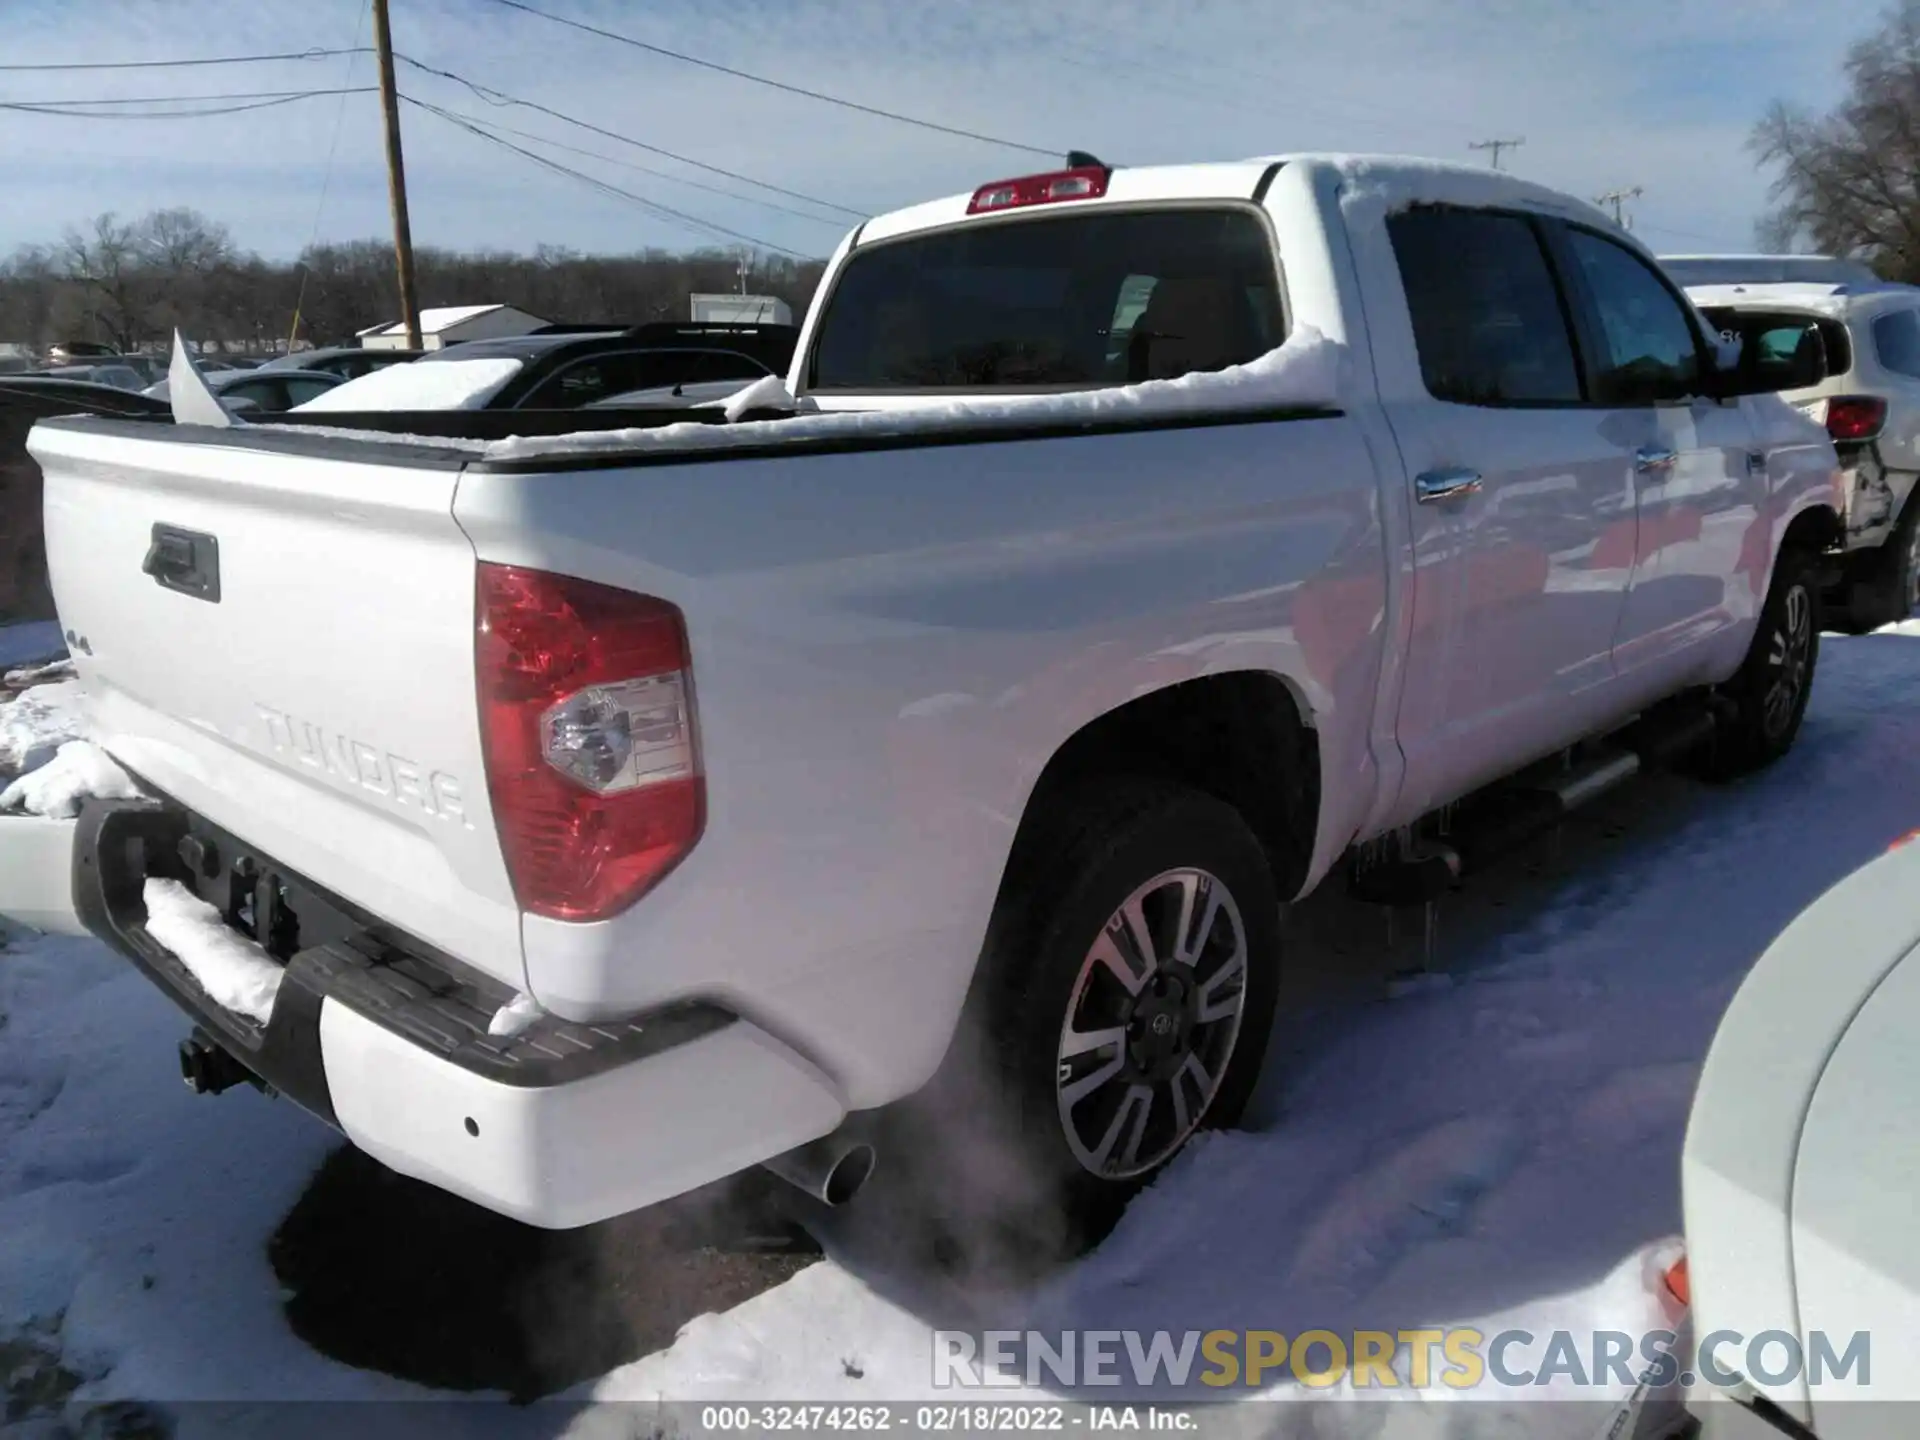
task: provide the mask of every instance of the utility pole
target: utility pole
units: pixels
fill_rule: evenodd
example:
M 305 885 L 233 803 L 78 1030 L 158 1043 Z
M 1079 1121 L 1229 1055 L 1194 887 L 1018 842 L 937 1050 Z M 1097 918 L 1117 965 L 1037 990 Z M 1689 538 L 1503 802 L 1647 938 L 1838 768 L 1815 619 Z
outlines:
M 422 349 L 419 315 L 415 294 L 413 249 L 410 231 L 388 6 L 388 0 L 371 0 L 383 116 L 400 299 L 409 348 Z
M 1608 191 L 1597 197 L 1595 204 L 1605 207 L 1611 207 L 1616 223 L 1624 229 L 1631 229 L 1631 218 L 1624 213 L 1624 205 L 1626 201 L 1639 198 L 1643 193 L 1643 187 L 1637 185 Z
M 1501 169 L 1500 157 L 1504 150 L 1517 148 L 1525 143 L 1525 137 L 1502 139 L 1498 138 L 1469 143 L 1468 149 L 1479 151 L 1491 151 L 1491 168 L 1497 171 Z

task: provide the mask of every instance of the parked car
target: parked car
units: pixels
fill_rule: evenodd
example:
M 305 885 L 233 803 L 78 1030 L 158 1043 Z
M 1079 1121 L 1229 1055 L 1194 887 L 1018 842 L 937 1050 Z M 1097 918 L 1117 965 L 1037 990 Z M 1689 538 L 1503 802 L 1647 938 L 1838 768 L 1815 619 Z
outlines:
M 204 375 L 211 389 L 230 407 L 267 413 L 282 412 L 313 399 L 344 383 L 340 377 L 323 370 L 271 370 L 263 368 L 224 370 Z M 142 392 L 149 397 L 166 401 L 170 395 L 170 383 L 164 380 Z
M 759 1162 L 829 1202 L 849 1198 L 877 1159 L 916 1169 L 925 1196 L 1091 1236 L 1204 1125 L 1231 1125 L 1254 1087 L 1278 1004 L 1282 906 L 1337 872 L 1374 900 L 1433 893 L 1466 877 L 1520 813 L 1541 822 L 1678 753 L 1717 776 L 1763 768 L 1795 743 L 1818 660 L 1817 558 L 1839 531 L 1837 461 L 1826 432 L 1768 392 L 1817 380 L 1817 350 L 1769 376 L 1736 366 L 1653 257 L 1591 205 L 1487 169 L 1344 156 L 1130 169 L 1082 163 L 871 219 L 838 248 L 789 368 L 793 418 L 480 442 L 297 431 L 40 425 L 53 581 L 82 684 L 103 696 L 97 738 L 153 798 L 90 803 L 77 821 L 0 822 L 0 912 L 105 938 L 191 1016 L 184 1071 L 203 1090 L 253 1080 L 307 1107 L 389 1166 L 539 1226 L 572 1227 L 648 1205 Z M 527 400 L 632 343 L 613 336 L 559 365 L 525 348 Z M 241 981 L 194 938 L 194 917 L 245 933 Z M 452 365 L 432 357 L 353 384 Z M 581 383 L 581 402 L 633 381 Z
M 368 349 L 356 346 L 318 348 L 277 357 L 261 362 L 260 370 L 284 370 L 325 371 L 346 381 L 392 365 L 410 362 L 429 352 L 406 349 Z
M 1776 361 L 1815 328 L 1826 355 L 1827 377 L 1818 384 L 1788 391 L 1784 397 L 1825 425 L 1838 450 L 1846 478 L 1845 535 L 1827 611 L 1836 627 L 1859 632 L 1907 618 L 1920 602 L 1920 424 L 1920 288 L 1874 281 L 1868 284 L 1701 286 L 1688 291 L 1710 322 L 1723 333 L 1772 350 Z
M 1920 1265 L 1916 1265 L 1913 1217 L 1920 1202 L 1920 1054 L 1920 847 L 1910 837 L 1829 889 L 1783 931 L 1752 968 L 1722 1019 L 1698 1080 L 1682 1157 L 1687 1276 L 1694 1336 L 1783 1337 L 1757 1365 L 1748 1345 L 1732 1342 L 1705 1359 L 1719 1370 L 1694 1406 L 1706 1436 L 1863 1436 L 1901 1433 L 1900 1410 L 1920 1397 L 1920 1373 L 1906 1340 L 1920 1320 Z M 1822 1385 L 1811 1384 L 1815 1353 L 1843 1363 L 1863 1332 L 1869 1343 L 1853 1365 L 1828 1364 Z M 1788 1341 L 1808 1364 L 1792 1369 Z
M 580 333 L 572 327 L 553 327 L 535 334 L 467 342 L 423 355 L 405 374 L 381 372 L 379 378 L 365 377 L 309 407 L 316 410 L 358 410 L 458 408 L 497 410 L 569 410 L 605 404 L 679 405 L 689 402 L 674 389 L 693 385 L 706 400 L 722 399 L 769 375 L 784 375 L 793 357 L 799 331 L 790 326 L 657 323 L 621 331 Z M 462 375 L 484 377 L 483 383 L 463 384 Z
M 0 626 L 21 619 L 44 619 L 53 616 L 42 530 L 42 485 L 39 467 L 26 450 L 28 434 L 36 421 L 55 415 L 84 414 L 132 417 L 168 415 L 166 406 L 126 390 L 80 381 L 42 376 L 0 375 Z
M 1684 287 L 1712 285 L 1799 283 L 1824 284 L 1876 284 L 1878 277 L 1869 265 L 1862 262 L 1822 255 L 1667 255 L 1659 258 L 1670 277 Z
M 147 383 L 137 369 L 116 361 L 56 366 L 32 372 L 42 377 L 99 385 L 130 392 L 139 392 Z

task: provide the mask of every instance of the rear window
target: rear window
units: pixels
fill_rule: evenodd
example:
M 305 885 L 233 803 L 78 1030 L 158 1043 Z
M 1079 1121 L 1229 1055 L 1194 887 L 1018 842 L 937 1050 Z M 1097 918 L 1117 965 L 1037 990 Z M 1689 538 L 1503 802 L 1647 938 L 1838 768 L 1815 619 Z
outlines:
M 1248 208 L 1220 208 L 1086 213 L 976 225 L 876 245 L 847 262 L 828 301 L 812 356 L 809 383 L 813 389 L 879 391 L 1096 387 L 1219 370 L 1257 358 L 1282 343 L 1285 329 L 1272 246 L 1264 223 Z
M 1785 360 L 1809 323 L 1819 330 L 1824 345 L 1829 376 L 1842 376 L 1853 368 L 1852 348 L 1846 325 L 1830 318 L 1797 311 L 1751 310 L 1714 306 L 1700 308 L 1702 316 L 1724 341 L 1739 338 L 1751 341 L 1758 360 L 1764 365 L 1770 360 Z

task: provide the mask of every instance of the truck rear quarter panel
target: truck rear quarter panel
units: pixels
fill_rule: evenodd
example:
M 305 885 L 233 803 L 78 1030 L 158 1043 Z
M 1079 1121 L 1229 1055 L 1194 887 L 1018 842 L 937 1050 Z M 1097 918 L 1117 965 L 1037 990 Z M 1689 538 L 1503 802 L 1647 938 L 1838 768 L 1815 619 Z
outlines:
M 660 596 L 686 612 L 709 800 L 708 828 L 689 858 L 631 911 L 598 925 L 523 920 L 530 988 L 543 1004 L 576 1020 L 630 1012 L 679 996 L 702 995 L 729 1005 L 825 1064 L 859 1109 L 908 1094 L 938 1066 L 971 978 L 1016 827 L 1033 784 L 1056 749 L 1088 722 L 1140 695 L 1188 679 L 1245 669 L 1281 674 L 1320 733 L 1328 790 L 1358 804 L 1382 652 L 1384 596 L 1379 500 L 1369 448 L 1353 419 L 1329 415 L 990 443 L 897 445 L 788 456 L 520 474 L 476 466 L 462 478 L 454 510 L 482 560 L 544 568 Z

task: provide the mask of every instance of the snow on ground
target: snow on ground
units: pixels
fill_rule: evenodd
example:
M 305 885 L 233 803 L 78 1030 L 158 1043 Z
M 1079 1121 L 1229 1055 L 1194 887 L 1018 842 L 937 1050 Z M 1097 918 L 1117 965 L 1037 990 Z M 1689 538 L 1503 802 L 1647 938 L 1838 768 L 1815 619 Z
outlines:
M 24 773 L 0 790 L 0 817 L 10 810 L 57 819 L 76 818 L 85 798 L 134 799 L 143 793 L 137 784 L 103 749 L 88 740 L 71 740 L 61 744 L 51 758 Z
M 1594 842 L 1593 862 L 1544 876 L 1519 904 L 1509 888 L 1451 918 L 1443 975 L 1385 1002 L 1379 991 L 1290 1001 L 1248 1129 L 1206 1138 L 1140 1199 L 1097 1253 L 1037 1290 L 969 1293 L 877 1263 L 844 1227 L 827 1236 L 834 1258 L 729 1311 L 692 1320 L 670 1347 L 614 1371 L 586 1389 L 595 1399 L 745 1400 L 963 1398 L 932 1386 L 933 1329 L 1398 1330 L 1433 1324 L 1640 1332 L 1664 1324 L 1649 1279 L 1679 1227 L 1677 1158 L 1695 1072 L 1720 1015 L 1750 962 L 1795 913 L 1920 818 L 1920 624 L 1901 632 L 1827 641 L 1801 746 L 1768 775 L 1722 790 L 1650 780 L 1645 812 Z M 84 1397 L 192 1400 L 423 1398 L 421 1390 L 322 1358 L 290 1334 L 263 1247 L 332 1142 L 294 1108 L 241 1089 L 214 1103 L 189 1096 L 172 1070 L 181 1019 L 144 981 L 94 942 L 16 937 L 0 959 L 0 1339 L 34 1322 L 51 1329 Z M 1394 1435 L 1409 1421 L 1456 1436 L 1595 1432 L 1594 1411 L 1558 1406 L 1519 1418 L 1484 1392 L 1466 1403 L 1315 1407 L 1311 1434 Z M 580 1417 L 470 1405 L 435 1426 L 450 1433 L 590 1433 Z
M 11 700 L 0 699 L 0 772 L 31 771 L 51 760 L 63 744 L 82 738 L 86 732 L 83 689 L 77 680 L 67 679 L 25 690 Z M 10 632 L 0 630 L 0 644 Z

